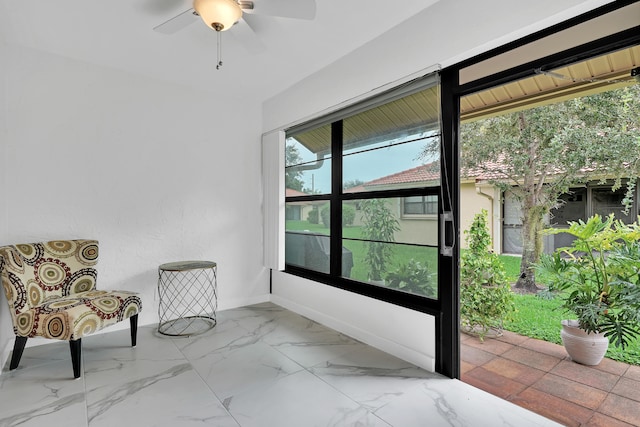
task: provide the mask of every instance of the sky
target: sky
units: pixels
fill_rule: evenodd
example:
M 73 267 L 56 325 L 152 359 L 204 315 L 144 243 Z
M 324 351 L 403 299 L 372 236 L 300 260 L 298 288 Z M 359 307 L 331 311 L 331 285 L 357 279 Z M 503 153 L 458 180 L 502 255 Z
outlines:
M 344 157 L 343 178 L 345 182 L 357 180 L 367 182 L 428 163 L 434 160 L 422 158 L 420 154 L 426 142 L 420 140 L 413 142 L 391 146 L 387 144 L 375 150 L 362 152 Z M 321 168 L 303 172 L 304 189 L 312 189 L 312 180 L 314 189 L 326 193 L 330 192 L 330 176 L 331 162 L 325 162 Z M 305 161 L 314 161 L 316 156 L 298 143 L 298 152 Z

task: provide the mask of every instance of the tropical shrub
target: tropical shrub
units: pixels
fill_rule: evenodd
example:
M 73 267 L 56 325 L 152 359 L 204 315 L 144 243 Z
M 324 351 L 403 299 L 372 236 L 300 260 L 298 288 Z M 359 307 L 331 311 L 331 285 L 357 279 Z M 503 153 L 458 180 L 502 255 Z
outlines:
M 314 206 L 310 212 L 308 213 L 307 220 L 310 224 L 319 224 L 319 211 L 317 207 L 318 206 Z
M 355 218 L 355 207 L 348 205 L 342 205 L 342 226 L 348 226 L 353 225 Z M 328 204 L 321 209 L 320 214 L 322 222 L 325 227 L 329 228 L 330 224 L 330 209 Z
M 421 263 L 412 258 L 408 262 L 401 265 L 387 274 L 386 279 L 386 285 L 389 287 L 416 294 L 429 297 L 435 297 L 437 293 L 437 284 L 435 281 L 434 273 L 430 272 L 428 267 L 425 263 Z
M 483 209 L 480 213 L 476 214 L 469 230 L 465 230 L 468 249 L 461 254 L 460 313 L 463 330 L 479 335 L 481 341 L 491 329 L 501 332 L 503 328 L 503 321 L 515 310 L 514 299 L 510 286 L 506 279 L 505 269 L 497 255 L 490 250 L 491 240 L 487 226 L 487 211 Z
M 366 249 L 365 258 L 365 262 L 369 268 L 369 280 L 380 281 L 383 279 L 383 275 L 386 271 L 387 265 L 393 253 L 393 246 L 384 242 L 395 242 L 394 233 L 400 230 L 398 221 L 396 217 L 386 204 L 386 199 L 369 199 L 359 202 L 363 215 L 362 238 L 369 241 L 364 242 Z
M 543 256 L 537 267 L 539 271 L 544 272 L 549 277 L 549 292 L 558 295 L 562 301 L 561 308 L 575 316 L 581 328 L 588 332 L 604 333 L 614 345 L 623 348 L 640 335 L 640 228 L 637 223 L 628 225 L 610 215 L 605 221 L 597 214 L 585 221 L 570 222 L 568 229 L 549 229 L 546 233 L 550 234 L 567 233 L 575 237 L 571 246 L 557 249 L 553 254 Z
M 325 204 L 320 211 L 320 217 L 322 222 L 325 227 L 329 228 L 330 226 L 330 204 Z

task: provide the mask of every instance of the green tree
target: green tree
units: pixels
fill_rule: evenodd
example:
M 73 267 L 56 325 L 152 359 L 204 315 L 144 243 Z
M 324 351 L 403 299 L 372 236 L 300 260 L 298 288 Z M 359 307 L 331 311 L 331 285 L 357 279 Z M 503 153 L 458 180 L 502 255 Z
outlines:
M 390 258 L 393 252 L 393 246 L 385 242 L 395 242 L 395 232 L 400 230 L 398 220 L 386 204 L 386 199 L 368 199 L 360 202 L 360 206 L 363 215 L 362 238 L 370 241 L 365 242 L 366 248 L 365 261 L 368 265 L 370 269 L 369 280 L 379 281 L 383 279 Z
M 578 184 L 593 180 L 603 180 L 607 177 L 616 177 L 613 191 L 622 186 L 624 178 L 629 178 L 627 189 L 627 203 L 630 199 L 635 181 L 640 174 L 640 84 L 562 102 L 464 124 L 461 128 L 461 165 L 463 169 L 489 173 L 493 178 L 489 182 L 512 194 L 522 207 L 522 238 L 523 248 L 520 275 L 516 287 L 532 291 L 536 290 L 534 266 L 540 259 L 544 216 L 559 205 L 559 196 Z
M 292 168 L 285 168 L 285 188 L 287 188 L 299 191 L 303 191 L 304 182 L 302 178 L 303 174 L 303 171 Z M 288 166 L 297 165 L 303 161 L 296 146 L 288 143 L 285 147 L 285 165 Z
M 355 207 L 348 205 L 342 205 L 342 226 L 344 227 L 353 225 L 355 218 Z M 325 227 L 330 228 L 330 204 L 325 204 L 320 211 L 320 217 L 322 222 Z
M 348 180 L 343 183 L 343 189 L 348 189 L 356 187 L 365 183 L 362 181 L 358 179 L 354 179 L 352 180 Z

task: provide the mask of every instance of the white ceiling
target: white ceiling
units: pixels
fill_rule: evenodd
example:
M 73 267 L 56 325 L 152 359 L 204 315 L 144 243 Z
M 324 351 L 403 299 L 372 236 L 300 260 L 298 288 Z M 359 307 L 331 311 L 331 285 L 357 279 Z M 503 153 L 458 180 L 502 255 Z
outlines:
M 221 97 L 229 95 L 246 96 L 250 94 L 253 99 L 264 100 L 334 61 L 438 1 L 434 0 L 403 0 L 397 3 L 386 0 L 317 0 L 316 19 L 309 21 L 251 15 L 251 22 L 266 48 L 263 53 L 251 53 L 233 37 L 233 29 L 223 33 L 223 68 L 216 71 L 216 33 L 198 21 L 176 34 L 166 35 L 153 31 L 154 27 L 192 6 L 189 0 L 0 0 L 0 38 L 11 44 L 16 44 L 107 67 L 208 90 Z M 271 0 L 253 0 L 257 2 L 267 2 Z

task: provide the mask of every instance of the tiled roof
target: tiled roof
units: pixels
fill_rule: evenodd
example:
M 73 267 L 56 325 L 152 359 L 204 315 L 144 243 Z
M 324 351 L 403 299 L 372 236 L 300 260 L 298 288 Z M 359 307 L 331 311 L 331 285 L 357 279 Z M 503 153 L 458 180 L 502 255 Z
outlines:
M 461 171 L 461 175 L 469 179 L 475 179 L 476 181 L 480 181 L 494 179 L 507 179 L 507 176 L 501 172 L 499 172 L 505 168 L 504 164 L 500 160 L 496 161 L 487 161 L 480 167 L 465 169 Z
M 307 193 L 301 192 L 293 189 L 287 188 L 286 189 L 285 196 L 288 197 L 305 196 L 309 195 Z
M 398 185 L 421 182 L 432 182 L 440 180 L 440 171 L 439 162 L 433 162 L 428 164 L 422 165 L 403 171 L 376 179 L 354 187 L 344 190 L 345 193 L 356 193 L 371 190 L 371 187 L 380 186 Z M 475 179 L 476 182 L 480 181 L 508 179 L 506 175 L 501 172 L 506 166 L 499 160 L 486 162 L 480 167 L 469 169 L 462 169 L 461 174 L 464 178 L 471 179 Z M 287 188 L 286 191 L 286 196 L 303 196 L 308 194 Z M 595 167 L 581 168 L 578 173 L 592 172 L 598 169 Z M 559 169 L 549 173 L 553 175 L 561 173 Z
M 425 165 L 421 165 L 407 170 L 383 177 L 371 181 L 362 185 L 365 187 L 400 184 L 415 182 L 423 182 L 439 180 L 440 176 L 440 171 L 438 163 L 434 162 Z
M 352 187 L 344 190 L 344 193 L 356 193 L 366 191 L 366 190 L 363 184 Z
M 440 180 L 440 171 L 438 162 L 433 162 L 428 164 L 416 167 L 390 175 L 373 180 L 353 189 L 348 192 L 362 191 L 373 186 L 392 185 L 396 185 L 419 182 L 429 182 Z M 490 180 L 505 180 L 509 178 L 502 171 L 508 168 L 499 160 L 485 162 L 482 166 L 470 169 L 465 169 L 461 170 L 461 176 L 468 179 L 474 179 L 476 182 Z M 598 167 L 586 167 L 581 169 L 576 173 L 585 173 L 597 171 Z M 556 175 L 563 172 L 559 169 L 550 172 L 550 175 Z
M 431 182 L 440 180 L 440 171 L 439 162 L 433 162 L 428 164 L 422 165 L 403 171 L 373 180 L 355 188 L 347 190 L 351 192 L 363 191 L 367 188 L 374 186 L 393 185 L 421 182 Z M 471 170 L 468 174 L 463 170 L 462 175 L 467 178 L 475 178 L 476 180 L 495 179 L 504 178 L 504 176 L 498 172 L 485 171 L 479 168 Z M 494 165 L 498 167 L 499 163 L 488 162 L 487 165 Z

